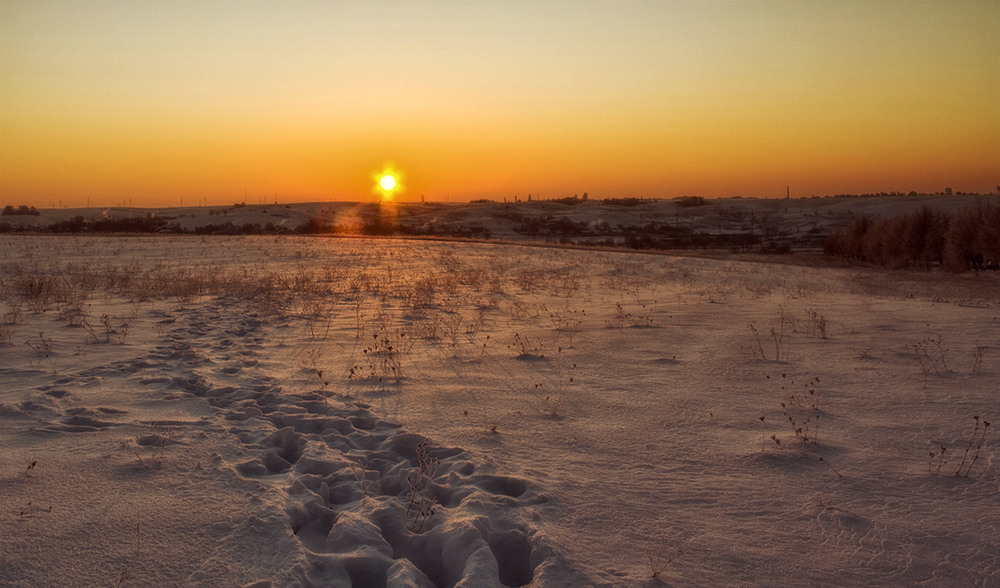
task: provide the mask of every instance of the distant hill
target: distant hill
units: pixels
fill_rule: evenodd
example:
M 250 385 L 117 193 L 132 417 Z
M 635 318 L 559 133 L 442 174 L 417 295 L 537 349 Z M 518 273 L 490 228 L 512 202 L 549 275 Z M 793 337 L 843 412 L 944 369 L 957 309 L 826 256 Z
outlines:
M 845 228 L 859 215 L 875 219 L 907 214 L 924 206 L 948 213 L 984 200 L 1000 207 L 999 196 L 947 195 L 844 197 L 793 199 L 705 199 L 701 198 L 589 200 L 568 199 L 509 203 L 484 201 L 469 203 L 314 203 L 188 207 L 180 208 L 32 209 L 32 214 L 0 216 L 0 232 L 142 232 L 212 234 L 262 233 L 281 234 L 394 235 L 662 249 L 721 249 L 764 252 L 821 251 L 827 235 Z

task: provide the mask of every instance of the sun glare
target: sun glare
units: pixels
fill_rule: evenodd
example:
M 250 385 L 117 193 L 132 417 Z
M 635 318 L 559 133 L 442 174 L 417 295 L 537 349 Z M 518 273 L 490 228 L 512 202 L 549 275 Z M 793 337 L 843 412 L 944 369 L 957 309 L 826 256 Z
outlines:
M 371 178 L 373 182 L 372 192 L 383 201 L 388 201 L 404 192 L 403 174 L 393 163 L 387 162 L 382 165 L 381 169 L 376 172 L 372 173 Z
M 379 179 L 379 184 L 383 191 L 387 192 L 391 192 L 396 186 L 396 181 L 395 177 L 391 174 L 385 174 Z

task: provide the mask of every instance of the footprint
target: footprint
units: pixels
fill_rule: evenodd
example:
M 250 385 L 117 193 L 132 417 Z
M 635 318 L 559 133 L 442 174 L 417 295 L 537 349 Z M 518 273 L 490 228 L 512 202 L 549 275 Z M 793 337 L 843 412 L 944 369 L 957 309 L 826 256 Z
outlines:
M 102 430 L 114 426 L 115 423 L 100 420 L 87 416 L 78 414 L 69 416 L 64 418 L 61 425 L 53 425 L 43 430 L 66 432 L 92 432 Z
M 307 443 L 307 441 L 291 427 L 286 427 L 270 434 L 264 441 L 265 445 L 278 448 L 276 452 L 270 453 L 289 464 L 295 464 L 301 456 Z
M 498 563 L 500 581 L 503 585 L 513 587 L 524 586 L 530 584 L 534 575 L 534 569 L 530 562 L 531 558 L 531 545 L 523 530 L 513 529 L 502 532 L 494 533 L 490 538 L 490 548 Z

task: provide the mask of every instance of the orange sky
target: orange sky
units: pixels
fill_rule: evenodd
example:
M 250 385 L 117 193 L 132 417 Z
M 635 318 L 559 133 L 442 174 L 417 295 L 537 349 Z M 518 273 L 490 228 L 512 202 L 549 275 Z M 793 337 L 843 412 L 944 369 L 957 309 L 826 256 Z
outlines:
M 647 196 L 784 196 L 786 184 L 798 196 L 887 191 L 995 191 L 1000 183 L 1000 1 L 691 1 L 458 2 L 70 1 L 0 0 L 0 204 L 157 206 L 269 201 L 360 200 L 373 198 L 372 174 L 391 161 L 406 175 L 400 200 L 461 200 L 533 195 Z

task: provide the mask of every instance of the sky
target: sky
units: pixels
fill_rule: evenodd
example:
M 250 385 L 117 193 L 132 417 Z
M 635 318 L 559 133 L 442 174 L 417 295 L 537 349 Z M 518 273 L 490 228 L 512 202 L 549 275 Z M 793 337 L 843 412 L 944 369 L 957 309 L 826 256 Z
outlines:
M 397 174 L 396 200 L 460 201 L 483 198 L 630 197 L 782 197 L 875 192 L 997 191 L 1000 183 L 1000 1 L 933 0 L 645 1 L 378 1 L 0 0 L 0 204 L 51 206 L 151 206 L 378 199 L 378 171 Z

